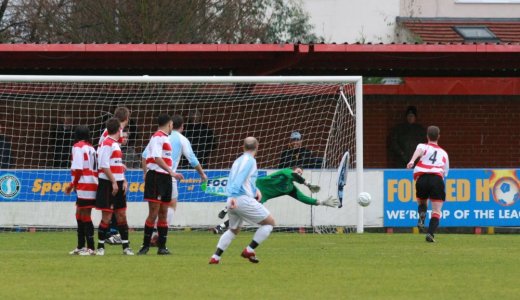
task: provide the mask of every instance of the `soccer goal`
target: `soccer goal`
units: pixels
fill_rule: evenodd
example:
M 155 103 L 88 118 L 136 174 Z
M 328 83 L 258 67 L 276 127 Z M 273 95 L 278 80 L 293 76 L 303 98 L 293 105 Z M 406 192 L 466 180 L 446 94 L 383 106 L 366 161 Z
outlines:
M 105 121 L 111 117 L 117 107 L 125 106 L 131 111 L 130 124 L 125 128 L 126 142 L 122 146 L 129 185 L 128 194 L 128 220 L 131 227 L 142 228 L 148 210 L 143 198 L 143 175 L 140 169 L 140 156 L 156 126 L 156 118 L 160 113 L 179 114 L 185 118 L 184 134 L 189 138 L 210 180 L 203 187 L 197 173 L 185 162 L 181 162 L 180 172 L 186 177 L 179 185 L 179 205 L 173 225 L 179 227 L 208 228 L 222 222 L 217 216 L 226 198 L 222 196 L 231 164 L 242 152 L 242 140 L 248 136 L 255 136 L 260 143 L 257 159 L 260 176 L 265 176 L 281 168 L 296 165 L 304 169 L 303 177 L 322 188 L 314 195 L 304 186 L 296 185 L 306 194 L 318 199 L 325 199 L 330 196 L 342 198 L 342 208 L 305 205 L 287 196 L 270 200 L 265 204 L 275 218 L 280 229 L 313 229 L 318 232 L 352 227 L 359 233 L 363 232 L 363 208 L 356 204 L 357 194 L 363 190 L 363 119 L 362 80 L 361 76 L 263 77 L 176 77 L 132 76 L 18 76 L 0 75 L 0 133 L 5 138 L 3 156 L 8 156 L 7 162 L 0 171 L 0 227 L 5 229 L 48 228 L 66 228 L 75 226 L 74 209 L 75 195 L 65 195 L 64 190 L 70 180 L 70 158 L 74 127 L 81 124 L 89 126 L 94 146 L 98 143 Z M 302 146 L 306 149 L 291 156 L 284 155 L 286 149 Z M 337 175 L 343 158 L 346 171 L 343 177 Z

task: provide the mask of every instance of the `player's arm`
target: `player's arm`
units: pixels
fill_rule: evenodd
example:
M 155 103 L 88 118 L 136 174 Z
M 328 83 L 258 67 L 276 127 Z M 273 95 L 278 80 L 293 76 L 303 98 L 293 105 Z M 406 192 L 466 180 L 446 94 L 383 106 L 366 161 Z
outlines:
M 314 185 L 306 180 L 305 178 L 300 175 L 303 173 L 303 170 L 299 168 L 297 168 L 291 173 L 292 179 L 292 180 L 304 185 L 307 186 L 312 193 L 316 193 L 320 191 L 320 186 L 316 185 Z
M 176 173 L 174 173 L 170 167 L 167 164 L 162 157 L 162 152 L 164 141 L 161 140 L 157 138 L 154 138 L 150 143 L 150 147 L 149 151 L 151 156 L 154 160 L 157 165 L 165 171 L 172 177 L 177 179 L 180 180 L 184 178 L 182 174 Z
M 447 177 L 449 172 L 449 159 L 447 154 L 446 156 L 446 161 L 444 167 L 444 177 Z
M 71 166 L 72 178 L 73 176 L 71 183 L 67 187 L 65 191 L 67 195 L 71 193 L 72 191 L 77 185 L 80 179 L 83 174 L 83 161 L 84 157 L 83 156 L 83 152 L 81 148 L 75 147 L 73 147 L 72 152 L 72 162 Z
M 207 181 L 207 177 L 200 164 L 192 148 L 191 144 L 188 139 L 184 138 L 185 139 L 181 139 L 182 152 L 184 156 L 189 162 L 191 166 L 192 167 L 197 171 L 202 181 Z
M 98 158 L 99 168 L 103 170 L 103 171 L 110 181 L 112 185 L 112 195 L 116 195 L 118 191 L 118 187 L 117 182 L 113 174 L 110 169 L 110 164 L 111 148 L 107 146 L 102 146 L 99 152 Z
M 420 144 L 419 144 L 416 149 L 412 157 L 407 165 L 408 170 L 409 169 L 413 167 L 415 163 L 416 160 L 421 157 L 424 153 L 424 151 Z
M 142 154 L 141 161 L 141 167 L 143 171 L 143 179 L 145 179 L 147 171 L 147 168 L 146 157 L 148 153 L 148 147 L 146 147 Z

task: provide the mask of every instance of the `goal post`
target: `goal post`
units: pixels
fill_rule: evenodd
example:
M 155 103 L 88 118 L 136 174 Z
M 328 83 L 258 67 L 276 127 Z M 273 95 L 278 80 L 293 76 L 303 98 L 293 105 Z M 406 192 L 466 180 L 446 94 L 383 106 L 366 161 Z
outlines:
M 357 195 L 363 190 L 363 100 L 361 76 L 141 76 L 78 76 L 0 75 L 0 133 L 6 137 L 10 149 L 10 167 L 0 170 L 0 228 L 26 227 L 59 228 L 74 227 L 74 195 L 68 196 L 62 193 L 70 179 L 70 164 L 69 155 L 72 142 L 72 128 L 77 125 L 86 125 L 90 128 L 93 141 L 96 146 L 105 122 L 119 105 L 128 107 L 131 112 L 131 121 L 125 132 L 128 136 L 128 145 L 123 145 L 129 183 L 128 216 L 130 227 L 142 227 L 146 208 L 142 199 L 142 173 L 139 169 L 140 154 L 156 127 L 155 119 L 159 113 L 179 114 L 185 118 L 185 132 L 188 137 L 203 126 L 205 135 L 192 138 L 193 149 L 204 157 L 199 157 L 211 180 L 209 191 L 202 191 L 197 175 L 187 164 L 183 164 L 180 172 L 188 175 L 179 186 L 179 211 L 174 222 L 174 226 L 206 228 L 221 221 L 216 217 L 225 200 L 218 192 L 224 188 L 223 183 L 234 159 L 240 155 L 242 139 L 251 135 L 259 139 L 260 147 L 257 159 L 261 177 L 281 168 L 281 155 L 291 143 L 290 137 L 293 132 L 300 134 L 301 143 L 310 153 L 308 159 L 298 162 L 305 169 L 304 177 L 321 185 L 321 192 L 311 195 L 306 187 L 298 187 L 305 193 L 314 198 L 321 199 L 337 194 L 337 170 L 344 153 L 349 151 L 350 159 L 343 208 L 312 207 L 288 198 L 269 200 L 266 204 L 281 228 L 293 228 L 327 226 L 333 228 L 349 226 L 363 233 L 363 208 L 356 204 Z

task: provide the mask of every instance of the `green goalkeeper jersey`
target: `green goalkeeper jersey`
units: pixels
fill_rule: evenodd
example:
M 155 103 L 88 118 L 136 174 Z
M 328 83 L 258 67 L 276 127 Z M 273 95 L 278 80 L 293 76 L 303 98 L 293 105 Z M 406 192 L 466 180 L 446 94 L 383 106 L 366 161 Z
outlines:
M 261 191 L 262 195 L 261 203 L 263 203 L 270 199 L 284 195 L 288 195 L 293 192 L 296 188 L 293 183 L 293 181 L 303 184 L 306 181 L 303 177 L 296 173 L 290 168 L 286 168 L 275 172 L 267 176 L 261 177 L 256 180 L 256 184 L 257 188 Z

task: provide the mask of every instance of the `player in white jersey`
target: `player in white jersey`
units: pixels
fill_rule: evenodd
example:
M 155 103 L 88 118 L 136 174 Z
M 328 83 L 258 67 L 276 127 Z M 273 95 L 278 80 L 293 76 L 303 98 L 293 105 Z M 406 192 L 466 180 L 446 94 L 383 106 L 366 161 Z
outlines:
M 124 107 L 117 107 L 114 112 L 114 118 L 118 119 L 120 123 L 120 130 L 119 137 L 117 143 L 121 146 L 125 145 L 128 141 L 126 134 L 124 131 L 125 128 L 128 124 L 130 116 L 130 112 L 128 108 Z M 107 237 L 106 242 L 113 245 L 116 244 L 121 244 L 122 240 L 117 228 L 117 221 L 114 213 L 110 223 L 110 227 L 107 233 Z M 106 127 L 99 139 L 98 148 L 108 136 L 108 132 Z
M 197 158 L 188 139 L 182 135 L 184 121 L 181 115 L 174 115 L 172 118 L 173 126 L 173 130 L 168 136 L 172 149 L 172 153 L 171 157 L 172 161 L 172 169 L 175 174 L 179 166 L 182 154 L 187 159 L 190 164 L 198 173 L 202 181 L 207 181 L 207 177 L 202 168 L 202 167 Z M 173 220 L 176 209 L 178 197 L 178 187 L 177 180 L 172 176 L 172 195 L 170 204 L 168 210 L 167 221 L 170 226 L 173 222 Z M 151 245 L 155 246 L 157 234 L 153 233 Z M 145 160 L 148 154 L 146 148 L 142 155 L 143 160 Z M 146 164 L 143 162 L 143 170 L 146 175 L 147 169 Z
M 76 207 L 77 233 L 77 247 L 69 254 L 78 255 L 94 255 L 94 228 L 91 217 L 91 210 L 95 207 L 96 191 L 98 186 L 96 152 L 91 143 L 90 131 L 87 126 L 80 125 L 75 128 L 75 143 L 72 150 L 72 162 L 71 167 L 72 181 L 65 191 L 66 194 L 70 194 L 75 188 L 77 195 Z M 87 245 L 85 248 L 85 241 Z
M 128 125 L 130 114 L 130 112 L 128 108 L 124 107 L 118 107 L 114 112 L 114 118 L 118 119 L 121 125 L 120 126 L 120 136 L 117 142 L 121 145 L 125 145 L 127 142 L 127 138 L 125 137 L 124 128 Z M 99 141 L 98 145 L 101 145 L 102 143 L 108 135 L 108 132 L 106 128 L 105 129 L 101 135 Z
M 422 231 L 424 228 L 424 223 L 426 215 L 428 198 L 432 205 L 432 213 L 426 237 L 426 242 L 435 242 L 434 235 L 439 223 L 442 213 L 442 207 L 445 200 L 445 190 L 444 177 L 448 176 L 449 168 L 449 160 L 447 152 L 438 145 L 438 140 L 440 136 L 440 129 L 436 126 L 428 126 L 427 133 L 428 143 L 418 145 L 410 161 L 407 165 L 407 168 L 413 168 L 417 159 L 419 159 L 414 169 L 414 179 L 416 182 L 416 194 L 419 216 L 418 226 Z
M 173 172 L 176 172 L 179 166 L 182 154 L 187 159 L 190 164 L 198 173 L 203 182 L 207 180 L 207 177 L 192 148 L 190 141 L 184 136 L 182 134 L 184 122 L 182 116 L 178 115 L 174 115 L 172 118 L 173 125 L 173 129 L 168 138 L 172 147 L 172 168 Z M 172 224 L 174 213 L 177 204 L 178 196 L 178 191 L 177 180 L 172 176 L 172 200 L 168 212 L 168 224 Z M 145 160 L 147 155 L 146 148 L 142 155 L 142 159 Z M 143 163 L 143 170 L 146 175 L 146 164 Z
M 253 263 L 259 262 L 254 249 L 266 239 L 268 238 L 275 224 L 275 220 L 267 209 L 259 202 L 262 197 L 261 192 L 256 188 L 255 183 L 257 176 L 257 168 L 255 156 L 258 150 L 258 141 L 253 137 L 249 137 L 244 140 L 244 154 L 234 161 L 230 173 L 226 191 L 228 195 L 227 204 L 230 224 L 228 230 L 221 236 L 217 245 L 217 249 L 210 259 L 209 264 L 219 264 L 221 256 L 231 243 L 234 238 L 239 234 L 242 223 L 246 221 L 260 225 L 253 238 L 250 244 L 242 251 L 241 256 Z

